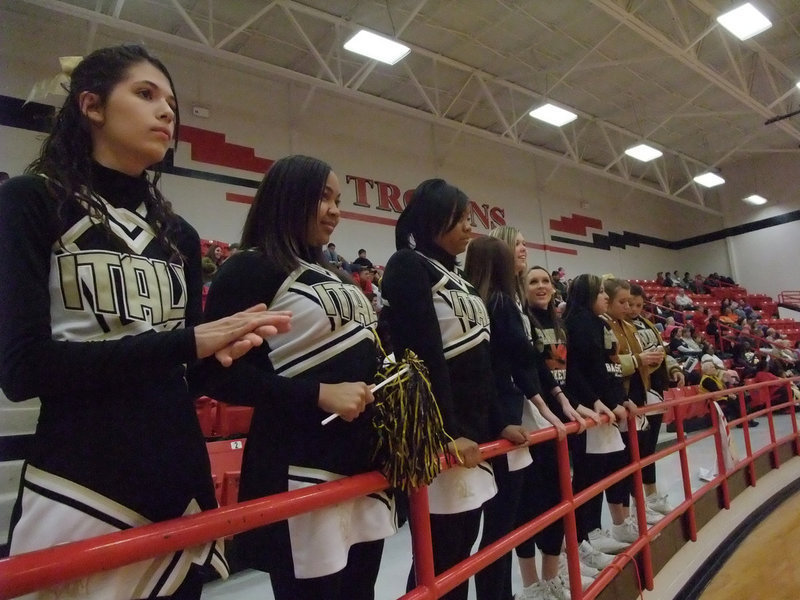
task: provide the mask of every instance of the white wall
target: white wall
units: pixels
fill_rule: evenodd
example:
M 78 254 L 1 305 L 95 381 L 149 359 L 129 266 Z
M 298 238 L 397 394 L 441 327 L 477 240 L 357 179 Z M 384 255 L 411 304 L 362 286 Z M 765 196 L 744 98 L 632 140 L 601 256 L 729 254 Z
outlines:
M 732 227 L 755 222 L 800 210 L 800 149 L 790 153 L 768 156 L 745 157 L 723 173 L 727 183 L 720 190 L 726 210 L 725 227 Z M 728 243 L 735 279 L 749 289 L 769 294 L 775 298 L 781 290 L 800 290 L 800 219 L 788 223 L 730 237 Z M 754 192 L 768 199 L 768 203 L 762 206 L 752 206 L 740 200 Z

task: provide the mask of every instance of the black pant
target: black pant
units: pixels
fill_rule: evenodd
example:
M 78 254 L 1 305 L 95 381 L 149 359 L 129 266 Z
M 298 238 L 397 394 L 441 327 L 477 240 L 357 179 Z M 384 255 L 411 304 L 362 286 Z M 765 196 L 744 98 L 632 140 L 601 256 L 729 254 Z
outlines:
M 509 533 L 517 526 L 519 508 L 522 498 L 522 491 L 526 477 L 533 472 L 534 466 L 530 465 L 524 469 L 508 472 L 508 459 L 504 454 L 491 460 L 498 491 L 496 495 L 483 505 L 483 530 L 480 545 L 481 550 Z M 476 574 L 475 579 L 477 600 L 510 600 L 513 596 L 511 585 L 512 556 L 510 551 Z
M 573 489 L 576 494 L 629 464 L 629 454 L 627 448 L 621 451 L 604 454 L 586 454 L 586 436 L 585 432 L 577 436 L 576 451 L 573 457 Z M 588 540 L 588 533 L 601 527 L 603 493 L 594 496 L 576 510 L 578 540 Z M 622 503 L 630 494 L 630 477 L 626 477 L 606 490 L 606 498 L 609 503 Z
M 452 514 L 430 514 L 431 531 L 433 544 L 434 570 L 437 575 L 462 561 L 470 556 L 472 547 L 477 538 L 479 528 L 482 509 L 478 508 L 470 511 Z M 468 581 L 466 581 L 441 598 L 448 600 L 466 600 L 468 593 Z M 413 561 L 408 579 L 407 592 L 416 587 L 416 582 Z
M 377 541 L 360 543 L 352 546 L 349 551 L 347 564 L 344 569 L 336 573 L 318 578 L 302 579 L 295 578 L 292 570 L 274 570 L 269 573 L 275 600 L 318 600 L 322 598 L 329 600 L 371 600 L 374 596 L 374 587 L 380 565 L 384 542 L 382 539 Z
M 519 526 L 534 519 L 559 503 L 561 499 L 557 458 L 556 441 L 552 440 L 536 445 L 533 449 L 534 466 L 531 477 L 526 477 L 519 514 L 520 514 Z M 530 558 L 535 557 L 535 548 L 538 547 L 542 553 L 555 556 L 560 554 L 564 536 L 563 520 L 559 519 L 531 538 L 520 544 L 516 549 L 517 557 Z

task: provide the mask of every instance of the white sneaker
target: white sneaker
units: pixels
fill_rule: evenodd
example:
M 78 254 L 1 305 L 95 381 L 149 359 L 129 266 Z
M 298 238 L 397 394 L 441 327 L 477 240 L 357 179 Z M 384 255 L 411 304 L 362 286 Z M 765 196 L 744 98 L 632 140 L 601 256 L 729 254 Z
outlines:
M 616 554 L 624 550 L 628 547 L 629 543 L 619 541 L 608 530 L 602 530 L 598 528 L 590 532 L 588 536 L 590 544 L 597 550 L 603 553 L 610 554 Z
M 645 512 L 646 520 L 647 525 L 653 525 L 657 523 L 662 519 L 663 519 L 664 515 L 654 510 L 649 505 L 645 504 L 646 514 Z M 630 506 L 630 516 L 632 520 L 636 523 L 636 506 L 633 502 Z
M 667 515 L 674 509 L 669 503 L 667 499 L 667 494 L 662 495 L 652 494 L 645 497 L 647 508 L 662 515 Z
M 524 588 L 514 596 L 514 600 L 551 600 L 547 586 L 541 581 L 534 583 Z
M 604 569 L 613 562 L 614 556 L 598 551 L 591 543 L 586 541 L 582 541 L 579 547 L 580 562 L 584 565 L 600 570 Z
M 569 584 L 559 574 L 557 576 L 549 580 L 541 582 L 545 588 L 548 595 L 546 596 L 548 600 L 570 600 Z
M 612 523 L 611 530 L 611 534 L 614 539 L 621 543 L 630 544 L 636 541 L 639 537 L 639 531 L 636 523 L 630 516 L 625 519 L 623 523 L 618 525 Z
M 592 579 L 599 574 L 600 570 L 598 569 L 580 562 L 580 573 L 582 577 L 587 577 Z M 566 553 L 561 553 L 559 561 L 559 574 L 563 577 L 568 580 L 568 566 Z

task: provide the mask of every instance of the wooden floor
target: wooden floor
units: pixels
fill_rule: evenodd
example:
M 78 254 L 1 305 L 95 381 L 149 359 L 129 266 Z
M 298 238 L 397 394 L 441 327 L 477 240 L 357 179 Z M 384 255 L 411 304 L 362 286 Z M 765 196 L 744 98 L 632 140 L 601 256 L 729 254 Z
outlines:
M 784 502 L 753 530 L 736 550 L 700 596 L 699 600 L 798 600 L 800 596 L 800 543 L 800 493 Z

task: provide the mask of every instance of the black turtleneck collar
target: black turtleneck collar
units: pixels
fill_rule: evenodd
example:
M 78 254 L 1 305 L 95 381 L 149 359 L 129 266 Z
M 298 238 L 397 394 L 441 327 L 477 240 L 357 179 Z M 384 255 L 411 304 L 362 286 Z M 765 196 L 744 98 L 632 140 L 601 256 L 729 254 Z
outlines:
M 433 243 L 431 246 L 423 248 L 417 248 L 422 254 L 439 262 L 449 270 L 451 271 L 455 271 L 456 263 L 456 257 L 450 254 L 437 245 Z
M 96 162 L 92 162 L 92 184 L 94 191 L 114 206 L 135 210 L 149 193 L 149 185 L 145 174 L 135 177 L 126 174 L 104 166 Z

